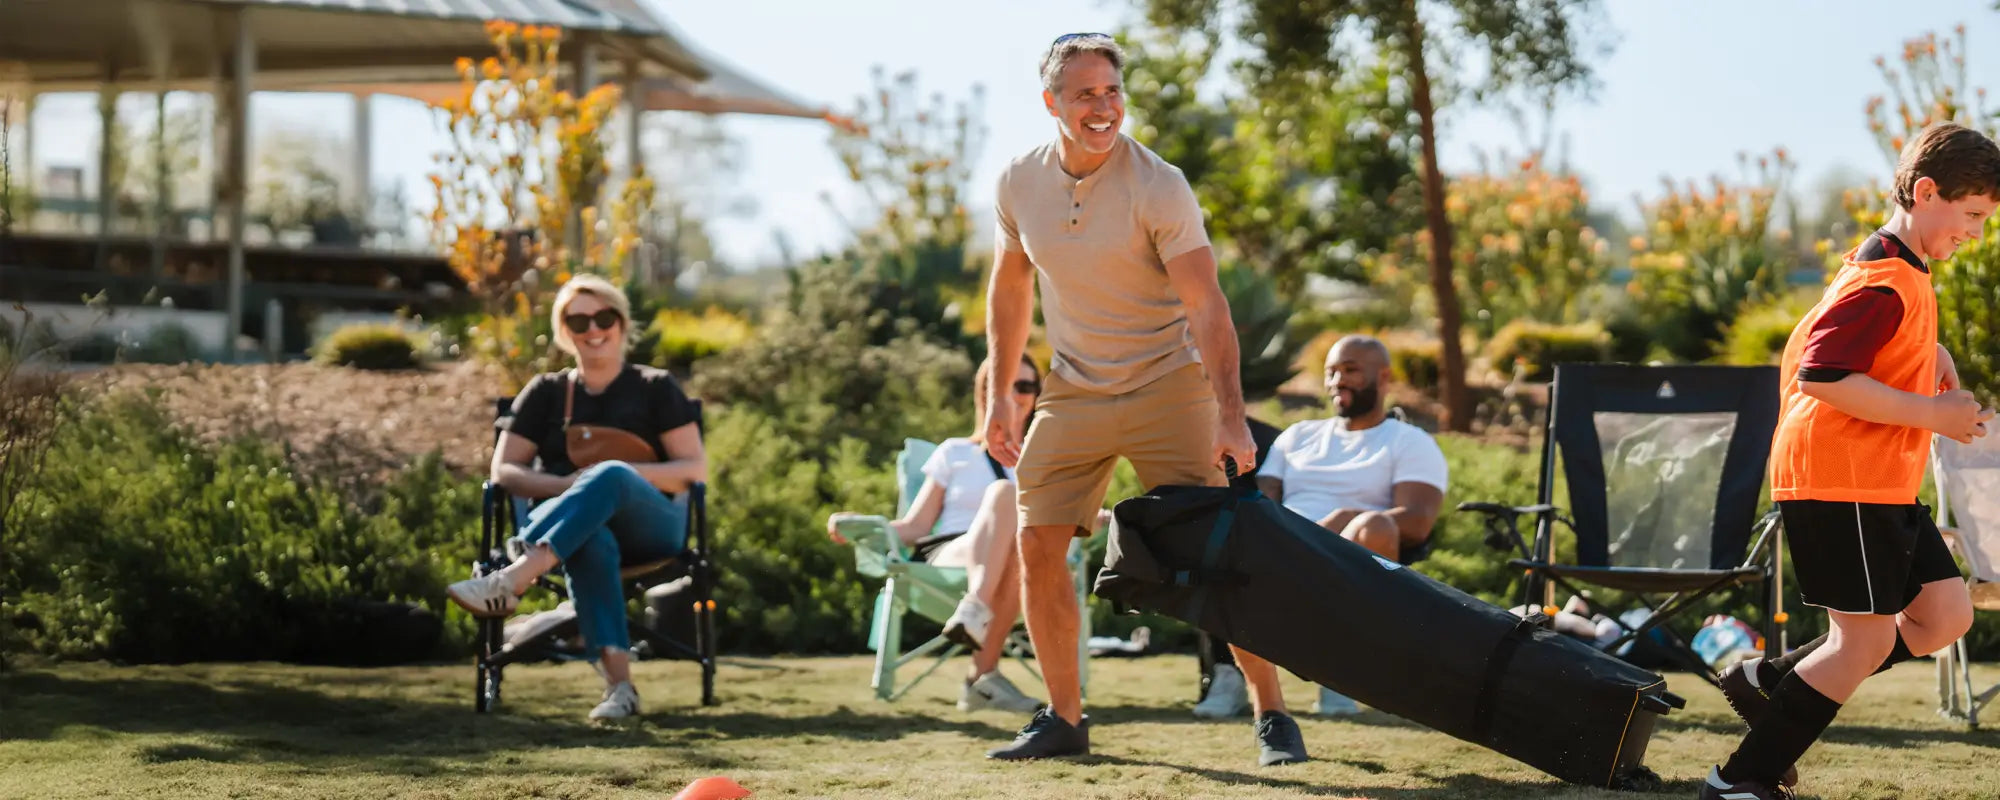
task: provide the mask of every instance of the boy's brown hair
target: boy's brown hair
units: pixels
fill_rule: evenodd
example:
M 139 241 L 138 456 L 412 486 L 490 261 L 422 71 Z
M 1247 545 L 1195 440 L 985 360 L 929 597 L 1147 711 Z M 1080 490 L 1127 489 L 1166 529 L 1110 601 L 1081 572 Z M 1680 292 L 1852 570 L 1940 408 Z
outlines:
M 2000 200 L 2000 145 L 1982 133 L 1958 124 L 1946 122 L 1930 125 L 1903 148 L 1894 176 L 1894 200 L 1901 208 L 1910 209 L 1914 204 L 1914 185 L 1919 178 L 1928 177 L 1935 181 L 1943 199 L 1952 202 L 1974 194 Z

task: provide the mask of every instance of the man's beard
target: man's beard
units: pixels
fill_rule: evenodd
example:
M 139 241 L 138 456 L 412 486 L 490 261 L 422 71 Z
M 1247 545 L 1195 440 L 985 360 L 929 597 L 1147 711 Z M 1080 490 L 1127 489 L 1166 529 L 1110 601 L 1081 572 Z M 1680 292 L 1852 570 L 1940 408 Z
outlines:
M 1336 399 L 1338 416 L 1351 419 L 1369 414 L 1376 410 L 1380 402 L 1379 383 L 1371 383 L 1363 387 L 1351 390 L 1351 399 L 1346 405 L 1340 405 Z

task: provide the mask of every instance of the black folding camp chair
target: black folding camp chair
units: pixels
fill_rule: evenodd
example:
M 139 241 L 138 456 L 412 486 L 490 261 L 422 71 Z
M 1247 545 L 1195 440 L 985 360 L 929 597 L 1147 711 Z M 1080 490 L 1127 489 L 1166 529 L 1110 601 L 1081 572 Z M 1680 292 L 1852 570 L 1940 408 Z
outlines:
M 1556 368 L 1544 438 L 1538 503 L 1519 507 L 1487 502 L 1462 503 L 1458 509 L 1486 514 L 1487 545 L 1519 554 L 1509 565 L 1524 571 L 1523 602 L 1554 617 L 1556 586 L 1582 598 L 1591 613 L 1617 620 L 1622 634 L 1603 648 L 1615 652 L 1657 629 L 1668 658 L 1714 681 L 1709 667 L 1668 623 L 1718 592 L 1752 593 L 1766 654 L 1781 653 L 1781 527 L 1776 511 L 1756 517 L 1780 403 L 1776 367 L 1674 366 L 1564 364 Z M 1635 627 L 1582 592 L 1580 583 L 1622 592 L 1651 612 Z M 1557 559 L 1556 538 L 1558 523 L 1574 533 L 1574 558 Z M 1568 511 L 1554 505 L 1558 457 L 1567 483 Z M 1524 541 L 1517 524 L 1524 515 L 1536 521 L 1533 542 Z
M 716 659 L 714 573 L 706 510 L 706 484 L 697 482 L 687 491 L 671 498 L 686 508 L 689 529 L 686 549 L 679 555 L 662 560 L 621 564 L 621 581 L 628 600 L 645 596 L 655 587 L 682 589 L 672 596 L 692 601 L 692 624 L 680 630 L 674 625 L 648 624 L 628 617 L 628 629 L 636 651 L 647 658 L 674 658 L 697 661 L 701 667 L 701 704 L 715 705 L 714 683 Z M 475 695 L 475 710 L 485 714 L 500 703 L 504 668 L 510 664 L 542 660 L 586 657 L 577 642 L 575 619 L 508 637 L 503 619 L 478 619 Z M 481 544 L 472 568 L 475 577 L 503 569 L 520 555 L 509 547 L 529 505 L 488 480 L 483 487 Z M 536 585 L 566 599 L 568 595 L 562 575 L 552 573 L 539 578 Z M 511 398 L 498 401 L 498 416 L 511 414 Z M 700 400 L 691 400 L 697 427 L 703 422 Z

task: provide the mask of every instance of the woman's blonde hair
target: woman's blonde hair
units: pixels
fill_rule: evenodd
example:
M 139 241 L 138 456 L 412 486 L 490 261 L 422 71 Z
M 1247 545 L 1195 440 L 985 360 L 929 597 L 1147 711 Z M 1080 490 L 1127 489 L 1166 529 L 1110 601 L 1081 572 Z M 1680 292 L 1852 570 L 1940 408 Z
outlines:
M 590 294 L 617 311 L 623 321 L 620 327 L 621 350 L 630 344 L 632 327 L 630 301 L 623 291 L 604 278 L 589 274 L 578 274 L 560 288 L 552 305 L 551 316 L 554 340 L 558 347 L 572 356 L 576 356 L 577 352 L 571 333 L 563 322 L 563 317 L 576 297 L 581 294 Z

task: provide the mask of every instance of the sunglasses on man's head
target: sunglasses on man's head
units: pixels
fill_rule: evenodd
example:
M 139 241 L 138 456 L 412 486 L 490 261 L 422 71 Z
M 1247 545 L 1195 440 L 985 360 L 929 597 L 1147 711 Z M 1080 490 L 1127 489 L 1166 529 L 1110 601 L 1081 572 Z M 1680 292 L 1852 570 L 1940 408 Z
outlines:
M 1066 34 L 1059 36 L 1052 42 L 1052 46 L 1061 44 L 1067 41 L 1078 39 L 1088 39 L 1092 38 L 1113 39 L 1109 34 L 1094 32 L 1079 32 Z
M 623 320 L 619 312 L 611 308 L 603 308 L 593 314 L 569 314 L 564 316 L 564 322 L 566 326 L 572 333 L 581 334 L 588 332 L 594 321 L 598 329 L 609 330 Z
M 1038 381 L 1023 379 L 1014 381 L 1012 385 L 1015 392 L 1022 394 L 1039 394 L 1040 385 Z

